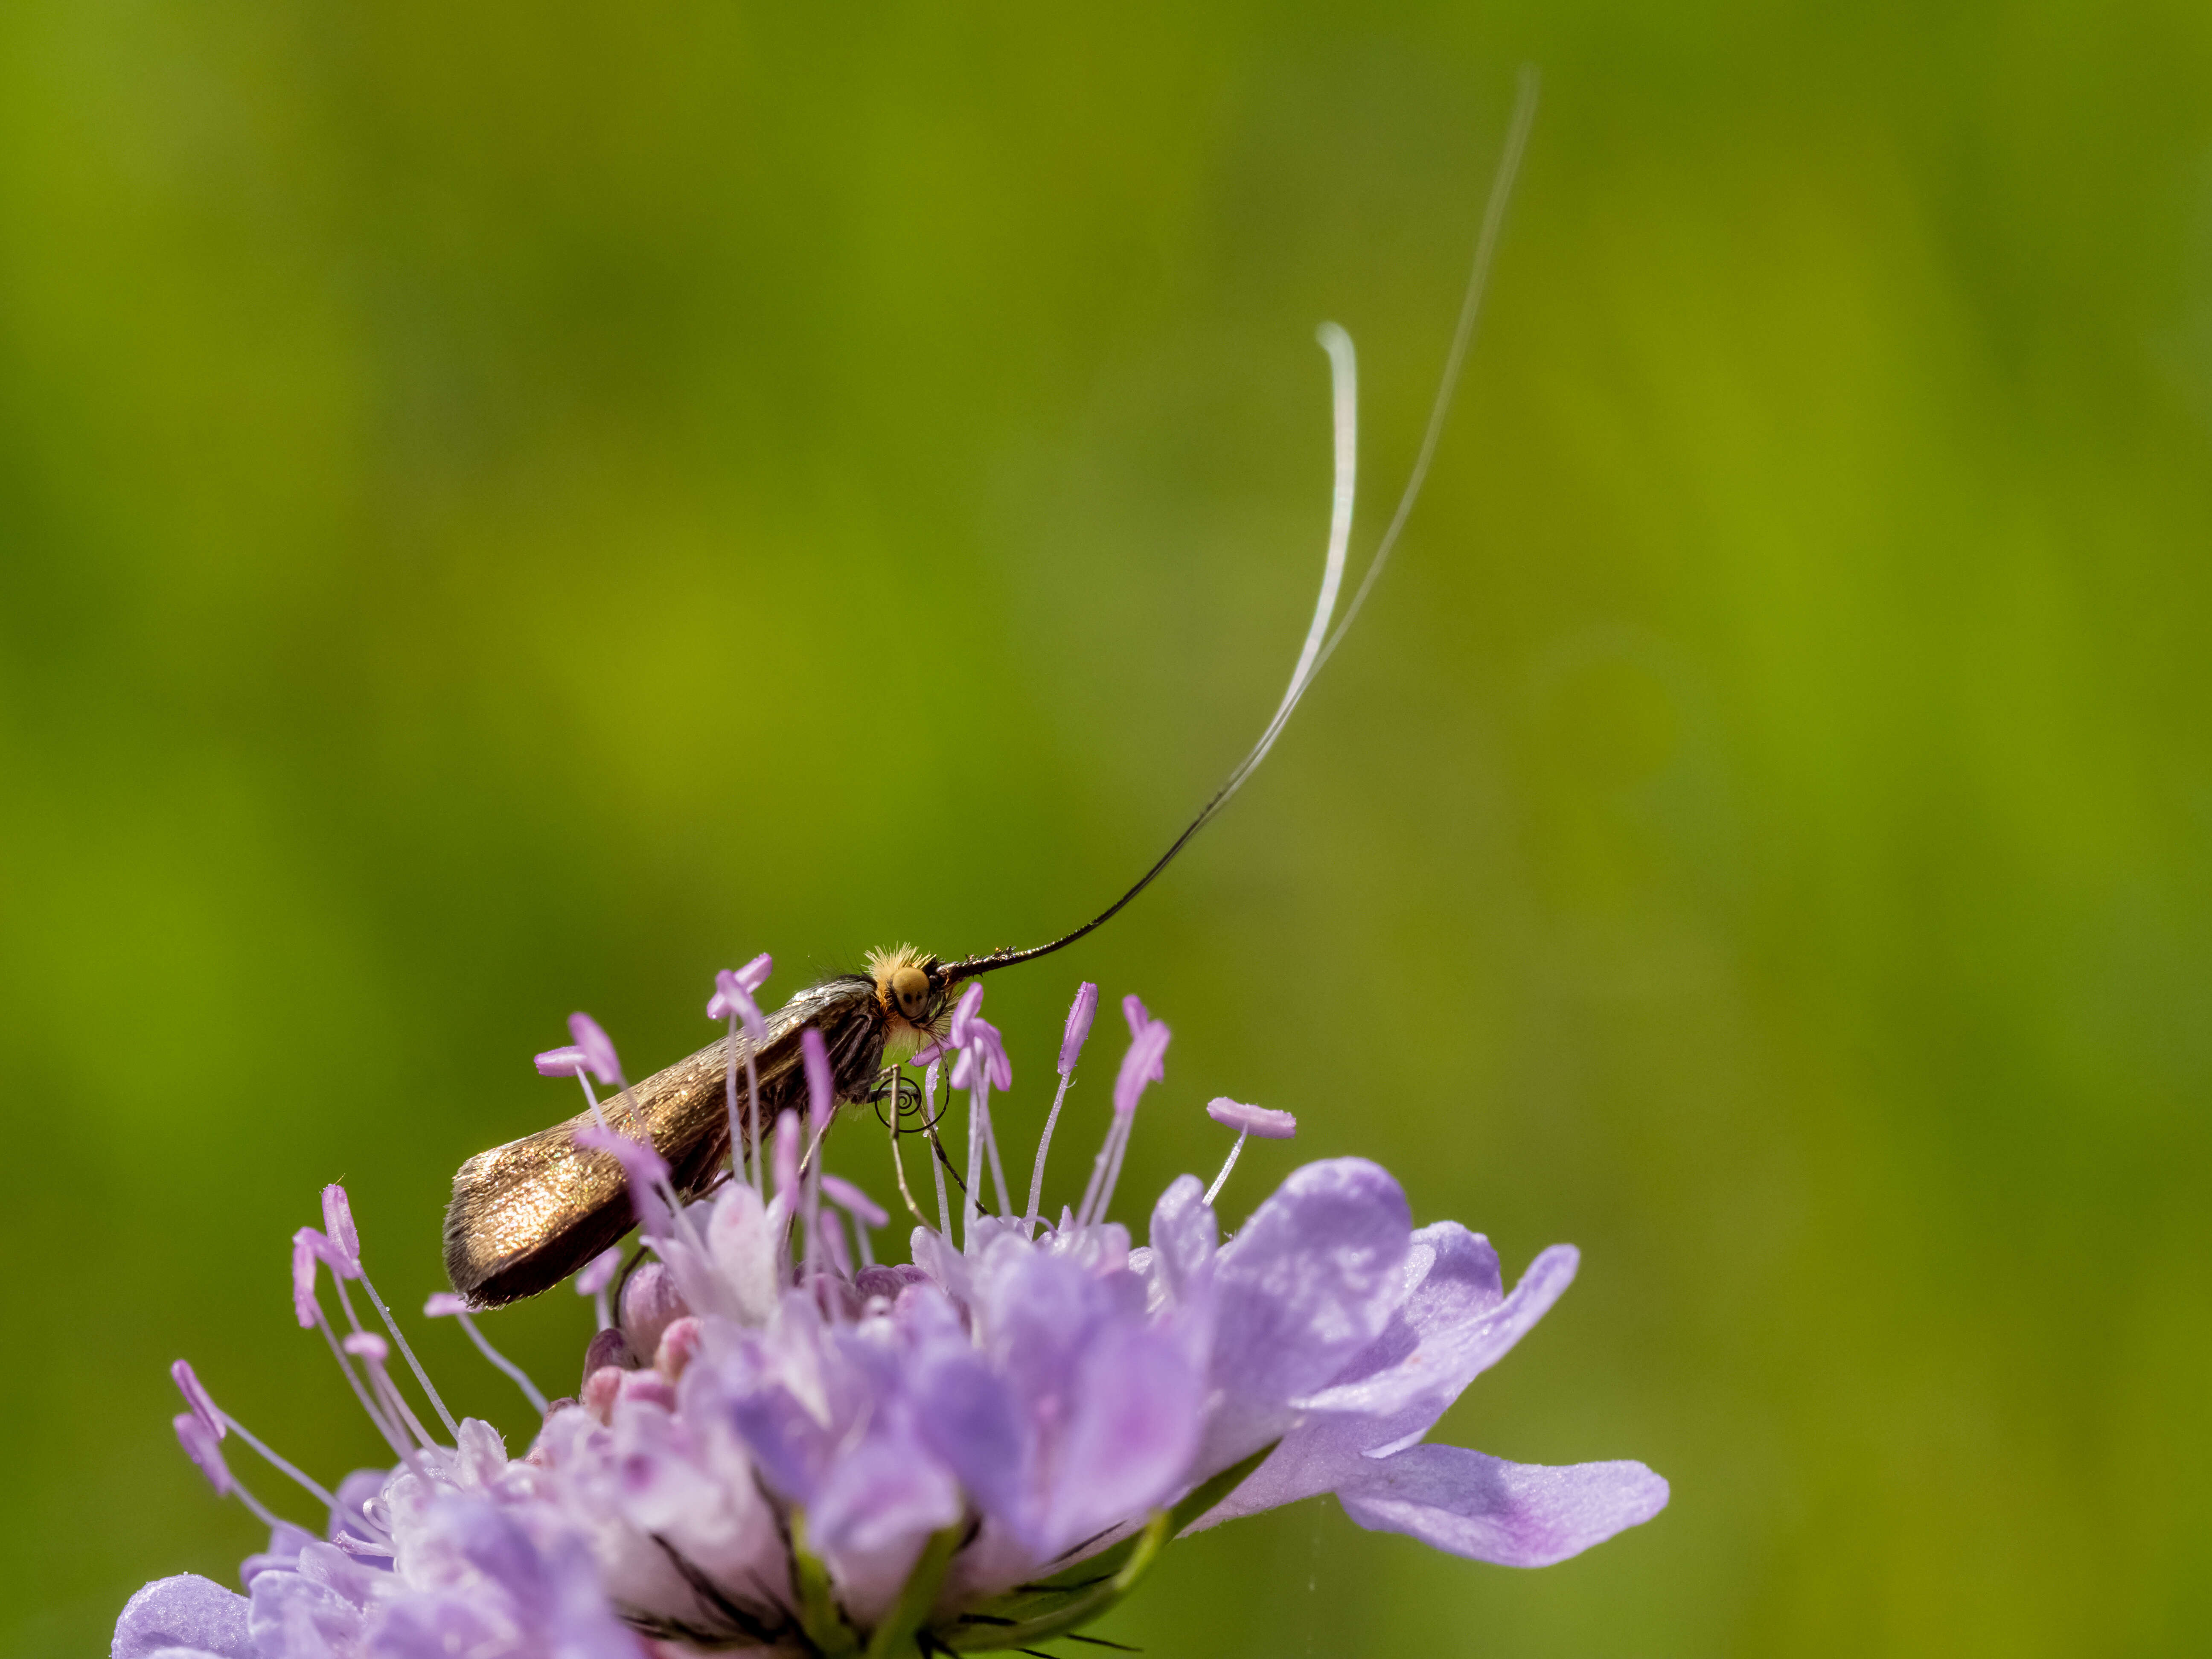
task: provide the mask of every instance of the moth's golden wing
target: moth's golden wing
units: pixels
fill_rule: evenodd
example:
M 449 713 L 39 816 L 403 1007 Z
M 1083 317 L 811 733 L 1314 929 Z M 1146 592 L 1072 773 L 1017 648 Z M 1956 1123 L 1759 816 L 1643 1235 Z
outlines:
M 444 1228 L 445 1261 L 453 1289 L 474 1308 L 496 1307 L 541 1292 L 568 1277 L 623 1236 L 633 1224 L 634 1211 L 621 1165 L 610 1154 L 576 1148 L 573 1135 L 593 1121 L 588 1110 L 562 1123 L 472 1157 L 457 1172 Z M 672 1185 L 688 1197 L 710 1185 L 728 1147 L 727 1085 L 732 1041 L 736 1044 L 740 1111 L 744 1111 L 746 1037 L 725 1037 L 631 1088 L 638 1122 L 620 1095 L 604 1097 L 601 1109 L 611 1126 L 635 1135 L 639 1126 L 671 1168 Z M 769 1019 L 767 1036 L 755 1057 L 763 1136 L 780 1109 L 804 1097 L 800 1034 L 810 1024 L 820 1027 L 835 1058 L 841 1094 L 863 1070 L 871 1076 L 881 1053 L 883 1021 L 871 980 L 842 976 L 803 990 Z

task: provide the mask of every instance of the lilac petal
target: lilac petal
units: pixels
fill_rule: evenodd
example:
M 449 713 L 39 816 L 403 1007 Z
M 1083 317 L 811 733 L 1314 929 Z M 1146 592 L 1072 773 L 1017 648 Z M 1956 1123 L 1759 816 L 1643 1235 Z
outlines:
M 1573 1280 L 1579 1256 L 1572 1246 L 1553 1246 L 1537 1256 L 1509 1297 L 1492 1304 L 1484 1295 L 1489 1285 L 1484 1268 L 1494 1273 L 1494 1254 L 1479 1236 L 1451 1240 L 1404 1310 L 1417 1346 L 1389 1368 L 1320 1390 L 1297 1402 L 1306 1410 L 1355 1413 L 1382 1422 L 1416 1409 L 1426 1420 L 1395 1423 L 1396 1437 L 1425 1430 L 1477 1376 L 1498 1360 L 1540 1320 Z
M 333 1247 L 350 1267 L 357 1271 L 360 1256 L 359 1237 L 350 1211 L 348 1197 L 342 1185 L 332 1183 L 324 1188 L 321 1197 L 325 1224 L 324 1231 Z
M 580 1076 L 588 1066 L 584 1049 L 573 1046 L 567 1046 L 538 1053 L 533 1058 L 535 1067 L 542 1076 L 570 1078 Z
M 449 1656 L 507 1651 L 512 1633 L 489 1607 L 481 1607 L 462 1594 L 447 1593 L 411 1598 L 393 1607 L 380 1622 L 374 1639 L 374 1659 L 449 1659 Z
M 176 1414 L 172 1422 L 178 1439 L 189 1457 L 198 1466 L 219 1496 L 228 1495 L 236 1486 L 222 1455 L 216 1435 L 192 1412 Z
M 743 1395 L 729 1403 L 728 1418 L 744 1440 L 762 1477 L 781 1495 L 801 1504 L 810 1504 L 831 1459 L 835 1445 L 824 1426 L 793 1394 L 781 1386 L 772 1386 Z
M 817 1129 L 830 1121 L 836 1110 L 835 1087 L 824 1040 L 817 1028 L 809 1026 L 801 1033 L 801 1048 L 810 1102 L 810 1123 Z
M 757 1194 L 744 1182 L 732 1182 L 725 1188 L 710 1214 L 707 1231 L 708 1250 L 724 1288 L 732 1295 L 738 1316 L 747 1323 L 764 1322 L 775 1305 L 778 1287 L 777 1251 L 781 1240 Z
M 1195 1176 L 1187 1175 L 1178 1177 L 1162 1195 L 1153 1212 L 1149 1236 L 1155 1272 L 1170 1296 L 1181 1301 L 1188 1297 L 1215 1258 L 1218 1221 L 1213 1210 L 1203 1202 L 1202 1188 Z
M 248 1599 L 198 1575 L 186 1574 L 150 1582 L 131 1596 L 118 1618 L 112 1640 L 110 1659 L 148 1659 L 164 1650 L 180 1650 L 216 1656 L 221 1659 L 256 1659 L 248 1630 Z
M 1140 1318 L 1142 1305 L 1118 1306 L 1115 1285 L 1074 1261 L 1036 1252 L 1016 1236 L 1001 1236 L 979 1263 L 975 1299 L 979 1322 L 986 1335 L 985 1352 L 1029 1410 L 1066 1411 L 1090 1346 L 1101 1328 L 1115 1317 Z
M 907 1546 L 908 1554 L 916 1553 L 927 1534 L 960 1518 L 961 1492 L 951 1473 L 908 1434 L 874 1434 L 836 1459 L 808 1510 L 809 1528 L 827 1551 L 876 1554 Z
M 363 1611 L 338 1591 L 296 1571 L 270 1571 L 256 1575 L 249 1596 L 248 1622 L 255 1649 L 288 1659 L 317 1659 L 354 1652 L 362 1633 Z
M 1054 1555 L 1107 1527 L 1157 1507 L 1184 1483 L 1200 1433 L 1205 1389 L 1200 1373 L 1166 1335 L 1125 1322 L 1109 1326 L 1083 1354 L 1075 1402 L 1056 1445 L 1042 1540 L 1044 1552 Z
M 617 1085 L 623 1081 L 617 1050 L 601 1027 L 588 1015 L 580 1012 L 571 1015 L 568 1023 L 573 1042 L 581 1051 L 586 1066 L 603 1085 Z
M 1218 1258 L 1217 1272 L 1221 1299 L 1214 1381 L 1247 1401 L 1273 1405 L 1290 1401 L 1328 1382 L 1380 1334 L 1404 1291 L 1401 1269 L 1411 1243 L 1410 1217 L 1402 1191 L 1386 1170 L 1364 1159 L 1345 1158 L 1310 1164 L 1296 1171 L 1267 1200 Z
M 222 1415 L 198 1381 L 189 1363 L 181 1358 L 173 1363 L 170 1374 L 193 1413 L 219 1440 L 228 1433 L 228 1425 Z
M 1072 1074 L 1091 1027 L 1098 1002 L 1098 988 L 1094 982 L 1085 981 L 1080 986 L 1067 1016 L 1057 1064 L 1058 1074 L 1064 1078 Z
M 871 1228 L 882 1228 L 890 1221 L 890 1213 L 854 1184 L 838 1176 L 825 1172 L 822 1177 L 824 1194 L 858 1220 Z
M 1625 1461 L 1553 1467 L 1515 1464 L 1464 1448 L 1424 1444 L 1367 1463 L 1366 1468 L 1337 1492 L 1347 1515 L 1363 1528 L 1402 1532 L 1446 1553 L 1504 1565 L 1536 1567 L 1560 1562 L 1657 1514 L 1669 1500 L 1668 1483 L 1640 1462 Z
M 1206 1112 L 1214 1121 L 1237 1131 L 1267 1139 L 1286 1139 L 1295 1136 L 1297 1126 L 1295 1116 L 1288 1112 L 1241 1103 L 1225 1097 L 1217 1097 L 1207 1104 Z
M 310 1582 L 331 1590 L 353 1607 L 365 1610 L 380 1590 L 389 1589 L 392 1580 L 382 1566 L 367 1565 L 333 1546 L 309 1538 L 298 1544 L 295 1571 Z
M 250 1589 L 253 1579 L 265 1571 L 296 1571 L 300 1552 L 306 1545 L 316 1541 L 309 1532 L 287 1522 L 280 1522 L 272 1531 L 268 1550 L 246 1557 L 240 1567 L 240 1581 Z
M 517 1520 L 488 1503 L 463 1500 L 439 1503 L 426 1516 L 426 1543 L 451 1560 L 463 1562 L 529 1607 L 546 1591 L 546 1565 L 539 1551 Z
M 1027 1443 L 1018 1407 L 1005 1380 L 963 1340 L 955 1339 L 933 1348 L 915 1364 L 909 1381 L 920 1431 L 927 1444 L 951 1468 L 981 1512 L 1026 1535 L 1034 1523 L 1026 1492 Z

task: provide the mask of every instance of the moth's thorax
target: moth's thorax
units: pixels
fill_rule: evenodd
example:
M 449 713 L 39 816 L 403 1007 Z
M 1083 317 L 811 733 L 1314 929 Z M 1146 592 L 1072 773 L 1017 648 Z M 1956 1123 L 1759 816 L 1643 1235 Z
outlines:
M 938 957 L 908 943 L 869 952 L 866 960 L 878 1006 L 884 1018 L 884 1062 L 889 1065 L 902 1062 L 928 1042 L 946 1034 L 949 1025 Z M 915 1018 L 910 1018 L 899 994 L 901 986 L 913 987 L 916 974 L 927 984 L 927 994 Z

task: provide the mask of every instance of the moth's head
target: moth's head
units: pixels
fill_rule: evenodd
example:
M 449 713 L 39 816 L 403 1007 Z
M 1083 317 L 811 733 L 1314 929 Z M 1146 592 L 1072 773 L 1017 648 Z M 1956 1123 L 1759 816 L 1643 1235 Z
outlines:
M 885 1060 L 902 1060 L 933 1038 L 945 1034 L 951 1006 L 950 980 L 938 958 L 908 944 L 870 953 L 867 961 L 879 1005 L 886 1020 Z

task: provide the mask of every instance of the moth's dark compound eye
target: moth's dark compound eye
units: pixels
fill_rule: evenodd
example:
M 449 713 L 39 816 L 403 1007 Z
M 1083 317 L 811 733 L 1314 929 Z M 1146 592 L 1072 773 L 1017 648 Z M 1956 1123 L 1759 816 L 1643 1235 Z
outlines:
M 899 969 L 890 975 L 890 989 L 902 1014 L 910 1022 L 921 1023 L 930 1000 L 930 987 L 927 976 L 921 969 L 907 965 Z

